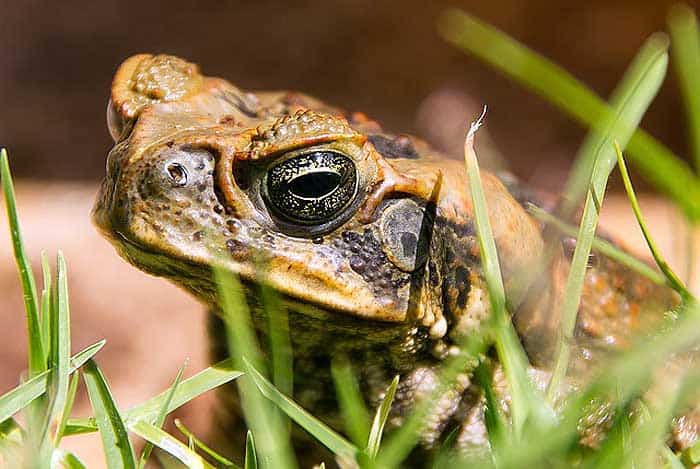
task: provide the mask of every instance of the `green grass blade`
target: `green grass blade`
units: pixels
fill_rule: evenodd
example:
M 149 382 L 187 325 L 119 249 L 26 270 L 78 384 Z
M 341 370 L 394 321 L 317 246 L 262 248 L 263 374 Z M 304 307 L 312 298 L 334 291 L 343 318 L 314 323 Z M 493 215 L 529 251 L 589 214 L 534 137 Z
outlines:
M 260 463 L 265 467 L 274 464 L 275 468 L 296 467 L 296 461 L 289 440 L 289 432 L 280 415 L 279 411 L 264 398 L 248 376 L 254 370 L 263 369 L 263 360 L 255 335 L 246 299 L 239 281 L 230 274 L 218 268 L 214 271 L 225 324 L 228 349 L 235 365 L 247 374 L 237 382 L 243 411 L 248 426 L 255 434 Z M 273 312 L 267 311 L 268 317 Z
M 599 144 L 591 147 L 596 152 L 588 191 L 586 197 L 575 249 L 566 283 L 561 311 L 561 325 L 557 356 L 551 380 L 547 391 L 550 401 L 554 398 L 567 372 L 571 345 L 589 257 L 598 222 L 600 206 L 606 190 L 608 178 L 617 160 L 612 144 L 616 139 L 622 139 L 623 145 L 629 138 L 633 129 L 639 122 L 656 95 L 664 78 L 667 66 L 667 54 L 663 53 L 656 46 L 647 45 L 639 54 L 626 73 L 621 85 L 616 91 L 616 97 L 622 97 L 614 114 L 614 120 L 607 122 L 602 134 L 598 138 Z
M 493 386 L 493 373 L 488 364 L 482 360 L 475 371 L 475 375 L 484 393 L 485 401 L 484 418 L 489 438 L 489 442 L 495 459 L 497 459 L 499 453 L 505 450 L 508 436 L 508 427 Z
M 161 429 L 143 420 L 139 420 L 129 425 L 130 430 L 148 442 L 158 447 L 169 454 L 173 456 L 190 469 L 216 469 L 212 465 L 191 450 L 184 444 Z
M 196 448 L 200 449 L 218 463 L 228 467 L 239 468 L 234 463 L 223 456 L 219 454 L 197 437 L 188 429 L 185 426 L 179 419 L 174 419 L 174 423 L 176 427 L 184 436 L 188 438 L 188 447 L 193 450 Z
M 488 291 L 492 315 L 495 326 L 494 331 L 497 352 L 502 363 L 511 394 L 512 419 L 516 437 L 520 435 L 528 417 L 544 418 L 539 411 L 540 405 L 535 397 L 537 393 L 526 373 L 528 361 L 516 335 L 506 309 L 506 299 L 496 246 L 489 220 L 486 200 L 483 190 L 477 158 L 473 146 L 475 134 L 481 124 L 483 115 L 472 124 L 465 140 L 464 155 L 474 213 L 474 218 L 479 242 L 482 268 Z
M 665 76 L 668 58 L 667 56 L 668 40 L 665 35 L 657 34 L 651 36 L 642 46 L 611 95 L 608 112 L 600 118 L 599 124 L 590 131 L 579 150 L 567 184 L 564 190 L 564 198 L 560 213 L 567 217 L 576 210 L 588 189 L 596 159 L 604 146 L 608 145 L 611 133 L 622 142 L 623 147 L 627 145 L 649 104 L 649 100 L 655 96 Z
M 93 360 L 88 360 L 83 369 L 83 377 L 88 391 L 88 395 L 95 415 L 97 426 L 99 430 L 108 469 L 135 469 L 136 467 L 133 450 L 123 421 L 115 404 L 107 383 L 101 371 Z
M 659 285 L 668 285 L 668 281 L 664 275 L 647 264 L 643 261 L 628 253 L 611 243 L 596 236 L 593 240 L 592 249 L 625 266 Z M 528 212 L 541 221 L 555 228 L 562 233 L 574 237 L 577 235 L 577 229 L 571 225 L 550 214 L 541 208 L 532 205 L 528 207 Z
M 169 454 L 161 451 L 156 453 L 156 457 L 162 469 L 186 469 L 186 466 L 177 459 Z
M 166 399 L 165 399 L 153 424 L 156 428 L 162 428 L 168 413 L 168 409 L 172 402 L 174 394 L 181 381 L 182 376 L 184 369 L 184 364 L 179 370 L 171 387 L 168 392 Z M 154 446 L 149 442 L 147 442 L 143 449 L 139 460 L 138 467 L 139 469 L 144 468 Z
M 293 364 L 292 345 L 290 340 L 289 331 L 288 313 L 275 291 L 270 287 L 264 284 L 260 286 L 262 300 L 267 317 L 269 328 L 269 336 L 272 364 L 272 374 L 273 382 L 278 389 L 283 393 L 287 395 L 292 395 L 293 389 Z
M 0 422 L 4 421 L 18 412 L 32 402 L 32 401 L 46 392 L 49 373 L 49 369 L 19 385 L 10 391 L 0 397 Z M 72 358 L 70 371 L 71 373 L 81 366 L 101 349 L 106 341 L 101 341 L 85 349 L 77 354 Z
M 42 341 L 45 354 L 44 360 L 47 364 L 49 359 L 50 341 L 51 298 L 52 284 L 52 277 L 48 257 L 45 252 L 42 251 L 41 256 L 43 287 L 41 297 L 41 309 L 40 324 Z
M 695 12 L 688 6 L 680 4 L 672 7 L 668 20 L 672 41 L 671 51 L 688 119 L 688 131 L 691 149 L 696 170 L 700 170 L 700 89 L 696 81 L 700 75 L 700 32 Z
M 46 390 L 47 383 L 48 379 L 49 371 L 47 370 L 19 385 L 6 393 L 0 397 L 0 422 L 4 421 L 31 403 L 35 399 L 42 395 Z
M 683 461 L 687 461 L 688 465 L 692 467 L 692 465 L 696 464 L 700 464 L 700 440 L 693 445 L 687 449 L 683 453 Z
M 243 373 L 232 368 L 230 360 L 224 360 L 212 366 L 181 382 L 174 395 L 168 409 L 168 413 L 172 412 L 189 401 L 206 392 L 240 377 Z M 170 391 L 166 390 L 158 395 L 124 412 L 124 417 L 127 423 L 138 420 L 153 421 L 157 416 Z M 65 434 L 70 435 L 96 431 L 97 429 L 94 418 L 69 419 Z
M 16 202 L 7 153 L 4 148 L 0 150 L 0 182 L 2 186 L 15 257 L 20 276 L 27 321 L 29 368 L 29 376 L 33 377 L 47 369 L 47 364 L 45 358 L 46 354 L 44 349 L 39 322 L 36 285 L 29 259 L 24 247 L 20 230 L 16 206 Z
M 589 256 L 598 221 L 599 209 L 592 193 L 603 194 L 609 173 L 600 170 L 594 172 L 592 185 L 596 183 L 598 191 L 594 186 L 588 193 L 578 234 L 576 245 L 565 288 L 563 303 L 561 310 L 561 325 L 557 357 L 547 392 L 550 401 L 554 400 L 567 373 L 571 348 L 580 299 L 582 294 Z
M 657 265 L 666 278 L 670 286 L 680 294 L 684 298 L 689 299 L 693 297 L 679 278 L 673 271 L 660 253 L 649 231 L 645 222 L 629 176 L 622 152 L 617 142 L 614 143 L 618 165 L 625 189 L 636 219 L 649 249 Z
M 358 448 L 344 438 L 298 405 L 294 401 L 280 393 L 271 383 L 250 364 L 249 370 L 251 378 L 262 394 L 264 396 L 275 404 L 283 411 L 294 421 L 336 455 L 347 456 L 353 456 L 359 452 Z
M 552 103 L 579 122 L 589 127 L 599 129 L 610 111 L 604 101 L 565 70 L 494 28 L 459 10 L 450 9 L 443 15 L 439 24 L 439 31 L 446 40 L 462 50 L 472 54 L 524 85 Z M 690 168 L 678 157 L 652 137 L 640 129 L 631 138 L 627 148 L 634 164 L 646 179 L 675 201 L 691 219 L 700 219 L 700 184 Z
M 71 378 L 65 405 L 63 409 L 61 418 L 57 427 L 54 442 L 54 446 L 57 448 L 63 436 L 74 404 L 79 382 L 79 373 L 74 373 Z
M 665 469 L 686 469 L 686 467 L 681 460 L 681 458 L 674 453 L 667 445 L 662 445 L 661 452 L 662 456 L 666 462 Z
M 85 364 L 89 360 L 97 354 L 104 346 L 107 340 L 103 339 L 85 348 L 73 356 L 70 361 L 70 373 L 74 372 Z
M 399 377 L 397 374 L 392 381 L 380 405 L 377 410 L 372 424 L 367 442 L 367 453 L 370 458 L 373 459 L 377 456 L 386 422 L 388 418 L 399 381 Z
M 455 443 L 459 434 L 460 427 L 454 427 L 444 439 L 441 443 L 433 460 L 430 467 L 433 469 L 443 469 L 447 467 L 450 462 L 454 460 L 455 452 Z
M 55 293 L 55 306 L 52 310 L 50 325 L 51 339 L 49 353 L 49 363 L 52 371 L 48 391 L 50 399 L 49 410 L 47 414 L 48 422 L 53 422 L 59 419 L 64 407 L 69 387 L 71 341 L 70 332 L 70 313 L 68 301 L 68 289 L 65 260 L 60 250 L 57 257 L 57 283 Z
M 281 392 L 287 395 L 293 395 L 293 351 L 290 337 L 288 311 L 277 294 L 265 281 L 264 265 L 258 262 L 257 273 L 262 280 L 258 287 L 260 291 L 264 313 L 267 319 L 269 347 L 271 361 L 272 381 Z M 289 418 L 276 408 L 277 414 L 276 418 L 281 421 L 282 428 L 288 435 L 291 428 Z
M 254 439 L 253 434 L 249 429 L 246 436 L 246 448 L 244 464 L 244 469 L 258 469 L 258 465 Z
M 166 412 L 170 413 L 191 400 L 204 393 L 240 377 L 243 373 L 239 371 L 232 369 L 230 360 L 225 360 L 214 365 L 181 382 L 173 395 L 169 406 Z M 152 421 L 159 414 L 162 404 L 168 399 L 169 389 L 133 408 L 126 411 L 124 415 L 127 421 L 141 420 Z
M 51 464 L 51 469 L 87 469 L 87 467 L 76 455 L 72 453 L 56 447 L 52 455 Z
M 331 363 L 331 374 L 334 382 L 334 386 L 345 430 L 352 441 L 356 446 L 361 447 L 365 446 L 368 440 L 370 426 L 369 423 L 369 414 L 359 390 L 359 386 L 351 364 L 347 357 L 334 357 Z

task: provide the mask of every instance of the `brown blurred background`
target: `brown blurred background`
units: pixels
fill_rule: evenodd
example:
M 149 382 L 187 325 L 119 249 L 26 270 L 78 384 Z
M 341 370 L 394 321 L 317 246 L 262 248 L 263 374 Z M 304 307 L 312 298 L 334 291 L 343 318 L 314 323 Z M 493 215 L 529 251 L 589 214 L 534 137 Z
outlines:
M 488 128 L 517 174 L 527 179 L 549 167 L 549 173 L 561 176 L 582 137 L 584 131 L 544 101 L 443 42 L 436 33 L 436 16 L 448 6 L 459 6 L 498 27 L 565 67 L 603 96 L 607 96 L 640 45 L 652 32 L 663 29 L 671 0 L 596 0 L 569 2 L 547 0 L 437 1 L 336 0 L 283 2 L 218 0 L 153 2 L 145 1 L 50 2 L 2 0 L 0 38 L 0 144 L 10 149 L 16 174 L 23 177 L 95 180 L 101 177 L 110 140 L 104 125 L 104 114 L 112 72 L 125 57 L 138 52 L 164 52 L 180 55 L 200 64 L 205 73 L 224 77 L 247 89 L 299 89 L 351 110 L 362 110 L 396 131 L 411 132 L 430 139 L 441 119 L 465 125 L 459 111 L 462 94 L 490 107 Z M 686 154 L 682 108 L 672 72 L 643 125 L 679 154 Z M 452 100 L 430 98 L 449 96 Z
M 548 0 L 394 1 L 348 0 L 261 2 L 210 0 L 54 2 L 0 0 L 0 147 L 8 147 L 17 184 L 19 204 L 27 245 L 38 272 L 39 249 L 63 249 L 69 263 L 75 351 L 105 336 L 109 343 L 98 357 L 122 408 L 136 403 L 167 387 L 185 358 L 191 358 L 188 375 L 207 365 L 204 308 L 164 281 L 146 276 L 122 262 L 89 224 L 89 211 L 111 142 L 104 117 L 110 82 L 116 66 L 129 55 L 141 52 L 162 52 L 179 55 L 200 64 L 206 74 L 222 76 L 247 89 L 299 89 L 347 109 L 364 111 L 393 131 L 415 133 L 452 154 L 459 150 L 465 125 L 483 104 L 489 104 L 488 131 L 515 174 L 545 190 L 558 189 L 585 131 L 544 101 L 443 42 L 436 33 L 436 16 L 448 6 L 457 6 L 497 26 L 572 72 L 603 96 L 607 96 L 644 40 L 653 32 L 664 29 L 671 0 L 649 0 L 566 2 Z M 15 385 L 26 361 L 22 299 L 3 216 L 0 223 L 0 394 Z M 687 153 L 682 105 L 672 69 L 642 125 L 681 156 Z M 643 206 L 657 232 L 662 250 L 679 265 L 684 264 L 676 213 L 660 200 L 645 197 Z M 625 201 L 611 197 L 603 223 L 632 246 L 643 246 Z M 200 435 L 206 435 L 211 396 L 177 413 Z M 98 440 L 92 436 L 65 440 L 92 467 L 102 467 Z M 78 413 L 90 412 L 83 393 L 76 404 Z

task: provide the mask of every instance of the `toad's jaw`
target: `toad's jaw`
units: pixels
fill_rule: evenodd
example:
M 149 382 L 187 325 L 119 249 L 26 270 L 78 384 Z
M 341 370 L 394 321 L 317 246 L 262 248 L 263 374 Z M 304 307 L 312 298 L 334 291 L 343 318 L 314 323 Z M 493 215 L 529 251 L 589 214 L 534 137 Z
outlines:
M 206 303 L 213 305 L 220 304 L 211 266 L 216 263 L 222 264 L 225 269 L 237 275 L 246 283 L 256 283 L 260 277 L 256 273 L 255 266 L 247 263 L 239 263 L 224 259 L 212 251 L 207 251 L 208 255 L 205 259 L 200 255 L 184 255 L 176 250 L 166 252 L 161 247 L 155 248 L 144 243 L 125 232 L 112 229 L 107 237 L 115 247 L 120 256 L 140 269 L 154 275 L 168 278 L 192 293 Z M 319 284 L 317 289 L 309 288 L 308 272 L 295 272 L 301 276 L 297 281 L 289 280 L 295 270 L 278 267 L 270 269 L 266 275 L 265 281 L 284 298 L 285 303 L 293 304 L 295 310 L 310 312 L 324 312 L 364 321 L 388 323 L 405 323 L 407 316 L 404 309 L 403 315 L 395 306 L 376 303 L 376 299 L 369 301 L 359 301 L 358 298 L 369 298 L 368 292 L 359 292 L 355 295 L 348 294 L 342 295 L 335 289 Z

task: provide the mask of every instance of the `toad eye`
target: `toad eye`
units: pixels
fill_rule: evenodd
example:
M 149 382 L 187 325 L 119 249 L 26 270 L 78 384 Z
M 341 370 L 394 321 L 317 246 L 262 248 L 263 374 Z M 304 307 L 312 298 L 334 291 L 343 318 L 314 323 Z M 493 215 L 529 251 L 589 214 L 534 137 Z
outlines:
M 263 182 L 263 198 L 269 209 L 282 218 L 296 223 L 309 225 L 327 222 L 344 210 L 352 201 L 357 191 L 357 178 L 355 165 L 352 159 L 336 151 L 313 151 L 283 161 L 273 166 L 268 170 Z

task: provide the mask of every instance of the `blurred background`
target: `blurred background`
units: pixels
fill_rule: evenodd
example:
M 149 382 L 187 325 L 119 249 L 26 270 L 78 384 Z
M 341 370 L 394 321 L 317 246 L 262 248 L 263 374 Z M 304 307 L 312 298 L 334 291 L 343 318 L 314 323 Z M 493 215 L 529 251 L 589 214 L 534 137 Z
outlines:
M 559 176 L 568 166 L 584 131 L 547 103 L 441 40 L 436 33 L 436 18 L 447 6 L 458 6 L 492 24 L 563 66 L 603 96 L 607 96 L 644 40 L 653 32 L 664 29 L 671 0 L 590 0 L 583 2 L 560 2 L 548 0 L 436 1 L 328 0 L 324 1 L 250 2 L 229 0 L 148 2 L 128 0 L 88 2 L 62 2 L 47 8 L 43 1 L 4 2 L 0 32 L 0 104 L 0 143 L 11 151 L 15 173 L 20 177 L 97 181 L 103 174 L 104 156 L 111 143 L 103 121 L 111 77 L 120 62 L 136 52 L 160 52 L 179 55 L 200 64 L 205 74 L 224 77 L 247 89 L 299 89 L 350 110 L 361 110 L 383 123 L 387 128 L 429 138 L 446 150 L 453 142 L 441 142 L 441 126 L 462 128 L 472 115 L 462 115 L 463 109 L 489 104 L 488 129 L 516 173 L 528 180 L 543 171 Z M 680 154 L 686 153 L 681 103 L 672 73 L 644 121 L 644 127 Z M 466 107 L 467 96 L 477 103 Z
M 327 0 L 323 1 L 249 2 L 228 0 L 148 2 L 144 1 L 52 2 L 0 0 L 0 146 L 8 149 L 17 183 L 20 214 L 32 260 L 38 262 L 40 249 L 65 251 L 71 275 L 74 351 L 105 336 L 109 343 L 98 357 L 122 407 L 137 403 L 169 384 L 185 358 L 190 358 L 189 374 L 205 366 L 207 359 L 203 307 L 164 281 L 146 276 L 123 263 L 89 224 L 89 212 L 111 143 L 104 117 L 112 74 L 123 59 L 138 52 L 160 52 L 179 55 L 199 64 L 205 74 L 224 77 L 245 89 L 298 89 L 346 109 L 363 111 L 395 132 L 413 133 L 458 158 L 465 126 L 485 103 L 490 107 L 486 130 L 514 173 L 541 189 L 556 191 L 561 185 L 585 130 L 536 96 L 445 43 L 436 33 L 436 18 L 447 6 L 457 6 L 496 26 L 564 67 L 604 97 L 608 95 L 641 44 L 652 32 L 665 29 L 670 0 L 589 0 L 585 2 L 559 2 L 550 0 L 428 1 Z M 4 331 L 0 352 L 0 394 L 15 385 L 26 360 L 22 298 L 10 250 L 9 237 L 4 218 L 0 222 L 0 330 Z M 680 155 L 687 154 L 683 109 L 671 66 L 667 80 L 641 125 Z M 643 204 L 667 256 L 682 263 L 677 230 L 670 229 L 678 219 L 666 203 L 649 195 Z M 611 197 L 605 216 L 609 229 L 632 246 L 642 246 L 630 211 L 621 198 Z M 178 414 L 197 432 L 205 433 L 211 397 L 198 401 Z M 98 441 L 91 436 L 67 439 L 93 468 L 102 466 Z M 77 411 L 88 412 L 84 396 L 78 402 Z

